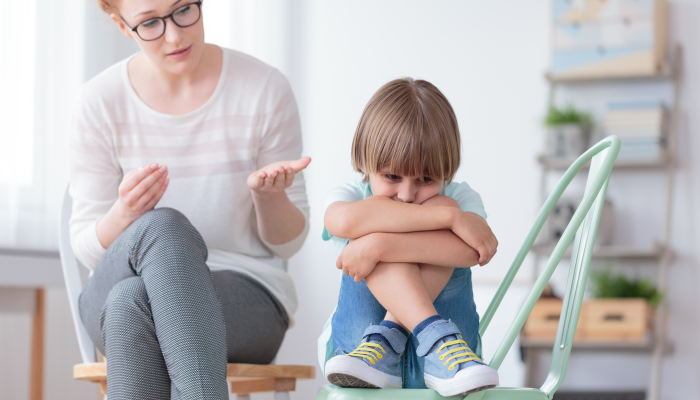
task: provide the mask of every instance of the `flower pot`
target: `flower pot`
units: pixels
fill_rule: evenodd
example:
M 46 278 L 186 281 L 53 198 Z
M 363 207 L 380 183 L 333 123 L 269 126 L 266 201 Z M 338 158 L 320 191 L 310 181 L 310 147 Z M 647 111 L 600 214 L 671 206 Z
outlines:
M 580 124 L 564 124 L 547 128 L 547 136 L 546 145 L 547 155 L 551 157 L 574 158 L 579 156 L 588 149 L 588 130 Z

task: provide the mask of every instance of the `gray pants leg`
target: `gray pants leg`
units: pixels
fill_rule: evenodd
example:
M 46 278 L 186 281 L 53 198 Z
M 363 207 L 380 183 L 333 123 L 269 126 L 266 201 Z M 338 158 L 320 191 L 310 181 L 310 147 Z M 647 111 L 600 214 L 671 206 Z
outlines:
M 256 304 L 268 311 L 261 327 L 267 353 L 276 354 L 287 326 L 287 316 L 276 301 L 257 283 L 247 284 L 248 279 L 229 271 L 221 271 L 218 285 L 214 282 L 206 264 L 207 250 L 200 235 L 182 214 L 170 209 L 157 209 L 147 213 L 134 223 L 110 246 L 81 294 L 80 303 L 81 318 L 97 347 L 109 359 L 108 378 L 108 393 L 111 400 L 126 399 L 227 399 L 226 370 L 227 348 L 250 348 L 248 329 L 233 342 L 226 333 L 228 319 L 235 318 L 235 325 L 248 325 L 250 317 L 236 299 L 242 296 L 252 299 L 256 297 L 245 294 L 241 287 L 258 294 L 256 298 L 266 300 L 267 304 Z M 239 290 L 232 295 L 228 289 L 237 286 L 231 282 L 238 282 Z M 222 312 L 221 297 L 225 303 L 225 309 L 233 312 Z

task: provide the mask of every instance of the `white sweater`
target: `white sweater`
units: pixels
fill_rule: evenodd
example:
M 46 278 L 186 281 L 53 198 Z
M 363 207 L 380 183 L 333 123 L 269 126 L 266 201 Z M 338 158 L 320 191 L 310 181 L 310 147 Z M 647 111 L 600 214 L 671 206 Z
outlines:
M 293 282 L 287 273 L 285 261 L 300 249 L 308 232 L 309 209 L 303 173 L 297 174 L 293 184 L 287 191 L 288 197 L 304 213 L 306 225 L 302 233 L 290 242 L 280 245 L 267 244 L 258 234 L 253 202 L 246 180 L 250 173 L 275 161 L 297 159 L 302 155 L 302 141 L 298 111 L 292 91 L 285 77 L 277 70 L 251 57 L 229 49 L 223 49 L 223 66 L 217 87 L 209 100 L 197 110 L 182 116 L 163 114 L 148 107 L 137 95 L 130 84 L 127 71 L 128 59 L 119 62 L 85 84 L 75 114 L 70 146 L 70 194 L 74 201 L 70 229 L 71 243 L 77 257 L 84 266 L 94 269 L 105 251 L 96 235 L 96 223 L 118 199 L 118 187 L 124 174 L 133 169 L 154 162 L 168 166 L 170 185 L 157 207 L 170 207 L 183 213 L 204 238 L 209 251 L 207 263 L 211 270 L 229 269 L 247 274 L 267 288 L 282 303 L 291 319 L 298 305 Z

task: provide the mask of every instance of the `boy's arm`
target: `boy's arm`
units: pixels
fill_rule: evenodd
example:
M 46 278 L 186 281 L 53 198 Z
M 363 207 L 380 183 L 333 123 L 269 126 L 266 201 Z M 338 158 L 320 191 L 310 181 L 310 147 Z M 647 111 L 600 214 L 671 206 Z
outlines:
M 391 232 L 398 233 L 405 232 L 428 231 L 444 229 L 451 229 L 455 222 L 459 210 L 451 207 L 427 206 L 398 202 L 382 196 L 373 196 L 363 200 L 354 202 L 345 202 L 339 201 L 332 204 L 327 208 L 324 218 L 324 226 L 329 233 L 334 236 L 349 239 L 355 239 L 376 232 Z
M 341 253 L 337 262 L 339 266 L 354 264 L 371 264 L 372 267 L 379 262 L 402 262 L 428 264 L 446 267 L 468 268 L 479 264 L 479 255 L 473 248 L 466 244 L 452 232 L 447 230 L 401 233 L 373 233 L 351 241 Z

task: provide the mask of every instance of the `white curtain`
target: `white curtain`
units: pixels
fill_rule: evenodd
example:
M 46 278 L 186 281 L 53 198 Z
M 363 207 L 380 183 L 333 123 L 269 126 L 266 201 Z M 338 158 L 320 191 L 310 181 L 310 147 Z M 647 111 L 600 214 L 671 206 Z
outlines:
M 290 14 L 295 2 L 288 0 L 206 0 L 203 4 L 203 14 L 205 21 L 205 38 L 206 42 L 237 50 L 257 58 L 279 69 L 284 73 L 288 70 L 291 59 L 290 50 Z
M 134 45 L 120 35 L 106 15 L 100 11 L 95 0 L 0 0 L 0 140 L 0 247 L 56 249 L 60 202 L 67 184 L 68 139 L 73 109 L 80 86 L 87 79 L 136 49 Z

